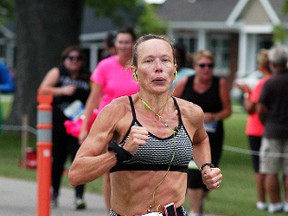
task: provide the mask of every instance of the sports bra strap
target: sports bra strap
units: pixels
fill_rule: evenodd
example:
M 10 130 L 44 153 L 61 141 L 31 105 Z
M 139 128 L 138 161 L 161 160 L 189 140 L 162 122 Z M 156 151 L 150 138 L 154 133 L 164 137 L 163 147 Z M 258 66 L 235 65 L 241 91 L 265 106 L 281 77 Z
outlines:
M 136 114 L 133 102 L 132 97 L 133 96 L 129 96 L 129 99 L 132 113 L 133 119 L 135 122 L 136 118 Z

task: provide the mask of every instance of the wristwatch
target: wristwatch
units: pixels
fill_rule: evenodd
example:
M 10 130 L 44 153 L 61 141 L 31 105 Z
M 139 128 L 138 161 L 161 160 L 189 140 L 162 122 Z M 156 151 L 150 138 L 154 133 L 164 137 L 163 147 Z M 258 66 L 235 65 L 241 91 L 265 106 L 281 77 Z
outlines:
M 201 171 L 203 171 L 204 167 L 209 166 L 211 168 L 215 168 L 214 164 L 212 163 L 204 163 L 200 168 Z

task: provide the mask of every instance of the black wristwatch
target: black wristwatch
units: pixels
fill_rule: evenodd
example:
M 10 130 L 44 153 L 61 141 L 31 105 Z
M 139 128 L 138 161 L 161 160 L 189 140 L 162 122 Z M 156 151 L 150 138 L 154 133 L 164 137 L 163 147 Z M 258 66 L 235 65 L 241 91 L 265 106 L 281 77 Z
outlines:
M 200 168 L 201 171 L 203 171 L 204 167 L 209 166 L 211 168 L 215 168 L 214 164 L 212 163 L 204 163 Z

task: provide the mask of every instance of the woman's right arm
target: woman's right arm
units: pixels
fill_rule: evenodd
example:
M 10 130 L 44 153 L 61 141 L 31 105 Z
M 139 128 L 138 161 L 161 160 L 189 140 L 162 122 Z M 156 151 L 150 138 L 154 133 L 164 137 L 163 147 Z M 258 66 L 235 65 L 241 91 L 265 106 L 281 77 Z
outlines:
M 107 151 L 107 146 L 110 141 L 115 137 L 116 131 L 116 125 L 119 120 L 123 116 L 123 112 L 116 112 L 117 108 L 119 111 L 118 104 L 113 105 L 115 106 L 107 106 L 103 108 L 97 117 L 91 129 L 91 133 L 87 137 L 81 145 L 70 168 L 68 176 L 70 181 L 71 185 L 76 186 L 82 184 L 87 183 L 96 179 L 108 171 L 114 166 L 116 165 L 117 159 L 114 151 Z
M 187 82 L 188 78 L 189 77 L 185 77 L 183 78 L 179 81 L 176 83 L 173 93 L 173 96 L 177 97 L 181 97 L 182 94 L 184 90 L 184 88 Z
M 84 114 L 85 118 L 84 118 L 80 133 L 78 138 L 80 144 L 83 143 L 84 139 L 87 137 L 88 133 L 88 128 L 90 119 L 94 110 L 95 109 L 99 107 L 100 102 L 102 95 L 102 89 L 100 85 L 93 82 L 91 91 L 85 105 L 85 109 Z
M 59 87 L 55 87 L 57 84 L 60 76 L 60 72 L 58 68 L 56 67 L 53 68 L 47 72 L 47 73 L 40 85 L 40 88 L 45 88 L 51 90 L 54 96 L 62 96 L 66 95 L 67 96 L 72 95 L 76 88 L 74 85 L 64 86 Z

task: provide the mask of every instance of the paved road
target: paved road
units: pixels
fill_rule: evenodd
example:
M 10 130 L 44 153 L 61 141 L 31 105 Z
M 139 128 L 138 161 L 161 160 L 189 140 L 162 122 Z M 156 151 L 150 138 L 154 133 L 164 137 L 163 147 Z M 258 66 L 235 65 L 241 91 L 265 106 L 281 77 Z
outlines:
M 36 215 L 36 209 L 37 201 L 36 197 L 37 191 L 37 186 L 35 182 L 24 181 L 5 178 L 0 177 L 0 216 L 14 216 L 18 215 L 25 216 L 31 216 Z M 59 198 L 59 208 L 51 210 L 51 216 L 91 216 L 104 216 L 105 214 L 104 200 L 102 196 L 93 193 L 85 192 L 85 199 L 87 203 L 87 209 L 83 211 L 75 211 L 73 207 L 74 192 L 72 189 L 68 189 L 61 187 L 61 195 Z
M 37 191 L 37 184 L 34 182 L 25 181 L 6 178 L 0 177 L 0 216 L 15 216 L 19 215 L 24 216 L 36 216 L 36 209 L 37 201 L 36 197 Z M 69 189 L 62 187 L 61 190 L 61 195 L 59 198 L 59 208 L 51 210 L 51 216 L 105 216 L 105 209 L 104 200 L 102 196 L 94 193 L 85 192 L 85 199 L 87 203 L 88 208 L 85 210 L 81 210 L 75 211 L 73 207 L 74 195 L 73 189 Z M 204 216 L 217 216 L 211 214 Z

